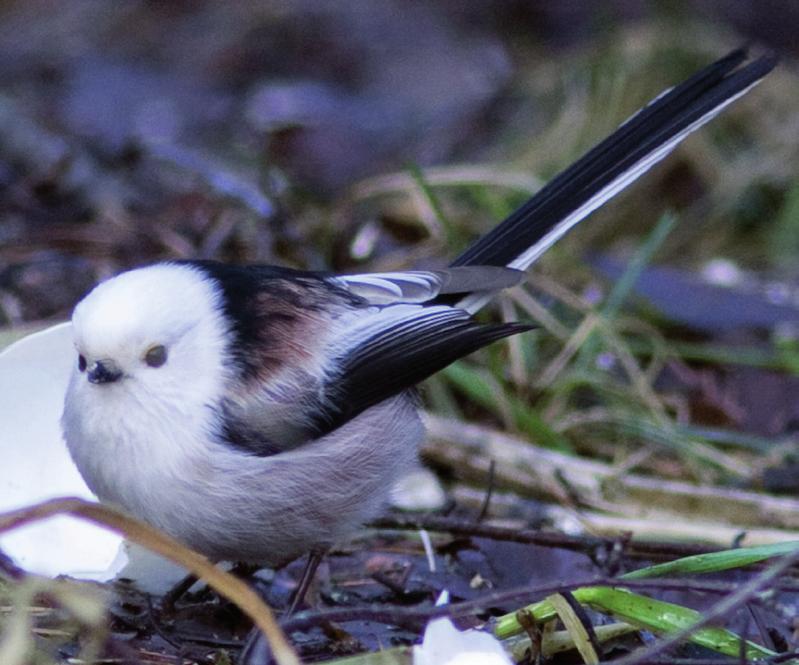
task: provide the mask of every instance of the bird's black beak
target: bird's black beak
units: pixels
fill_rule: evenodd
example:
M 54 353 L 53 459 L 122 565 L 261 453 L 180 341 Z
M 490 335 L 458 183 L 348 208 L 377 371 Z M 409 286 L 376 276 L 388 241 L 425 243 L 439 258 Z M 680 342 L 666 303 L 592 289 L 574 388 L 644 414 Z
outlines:
M 117 381 L 122 376 L 122 372 L 112 360 L 98 360 L 89 367 L 87 373 L 88 382 L 95 384 L 110 383 Z

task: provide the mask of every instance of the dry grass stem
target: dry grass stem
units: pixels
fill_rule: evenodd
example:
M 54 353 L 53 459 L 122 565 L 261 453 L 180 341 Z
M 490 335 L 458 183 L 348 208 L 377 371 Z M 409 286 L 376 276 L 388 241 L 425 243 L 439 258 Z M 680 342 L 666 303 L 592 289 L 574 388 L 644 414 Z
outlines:
M 254 622 L 267 638 L 279 665 L 301 665 L 298 657 L 278 626 L 270 609 L 252 589 L 239 579 L 213 565 L 209 560 L 184 546 L 165 534 L 117 510 L 98 504 L 75 498 L 63 498 L 50 500 L 25 508 L 0 514 L 0 534 L 10 530 L 60 514 L 67 514 L 94 523 L 111 530 L 185 568 L 238 606 Z
M 430 435 L 423 448 L 425 457 L 440 465 L 450 468 L 463 479 L 485 482 L 490 459 L 495 461 L 495 481 L 497 490 L 511 490 L 525 496 L 546 500 L 563 501 L 563 489 L 554 490 L 552 479 L 561 478 L 583 505 L 629 519 L 646 521 L 651 516 L 668 516 L 674 523 L 688 529 L 686 523 L 712 523 L 739 532 L 753 529 L 782 531 L 784 540 L 789 537 L 788 531 L 799 530 L 799 499 L 779 497 L 748 490 L 697 484 L 629 473 L 619 476 L 614 465 L 556 452 L 490 429 L 428 415 L 426 421 Z

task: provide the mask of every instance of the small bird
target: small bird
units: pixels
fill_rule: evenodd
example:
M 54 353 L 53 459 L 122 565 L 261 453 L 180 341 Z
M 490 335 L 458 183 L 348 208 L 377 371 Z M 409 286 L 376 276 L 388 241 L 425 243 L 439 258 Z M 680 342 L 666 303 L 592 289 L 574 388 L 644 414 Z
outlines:
M 672 151 L 682 140 L 759 82 L 777 63 L 770 54 L 748 62 L 746 52 L 738 49 L 657 97 L 442 270 L 335 275 L 268 266 L 238 266 L 206 261 L 170 261 L 125 272 L 98 285 L 76 306 L 72 319 L 76 360 L 65 399 L 62 425 L 68 448 L 86 482 L 101 500 L 119 506 L 211 558 L 278 566 L 310 551 L 319 551 L 347 537 L 380 510 L 394 482 L 413 465 L 424 432 L 413 387 L 448 364 L 496 340 L 530 329 L 523 323 L 483 324 L 472 316 L 498 292 L 522 281 L 525 269 L 565 233 Z

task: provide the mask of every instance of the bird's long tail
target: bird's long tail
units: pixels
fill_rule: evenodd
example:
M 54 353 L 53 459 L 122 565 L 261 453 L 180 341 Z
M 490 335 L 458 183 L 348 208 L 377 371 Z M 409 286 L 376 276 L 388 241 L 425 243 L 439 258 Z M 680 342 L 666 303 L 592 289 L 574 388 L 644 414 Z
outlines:
M 622 124 L 617 130 L 557 176 L 494 229 L 480 238 L 453 261 L 452 266 L 477 265 L 505 266 L 524 270 L 569 230 L 633 182 L 655 164 L 664 158 L 686 137 L 699 128 L 748 91 L 773 69 L 777 62 L 776 56 L 768 54 L 744 65 L 748 53 L 740 48 L 698 72 L 681 84 L 664 92 Z M 489 293 L 474 293 L 457 304 L 474 312 L 490 299 Z

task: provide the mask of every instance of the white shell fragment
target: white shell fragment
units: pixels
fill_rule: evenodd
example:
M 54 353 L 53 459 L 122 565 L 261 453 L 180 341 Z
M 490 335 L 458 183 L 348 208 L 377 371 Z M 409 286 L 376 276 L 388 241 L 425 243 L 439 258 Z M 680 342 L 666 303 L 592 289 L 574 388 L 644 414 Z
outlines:
M 75 467 L 64 444 L 59 423 L 66 389 L 75 354 L 72 344 L 71 324 L 63 323 L 25 337 L 0 352 L 0 456 L 3 462 L 0 468 L 0 512 L 21 508 L 47 499 L 69 496 L 94 499 Z M 122 538 L 99 527 L 69 516 L 60 516 L 14 530 L 0 537 L 0 548 L 18 565 L 27 571 L 50 576 L 61 575 L 102 580 L 111 579 L 124 559 L 116 562 Z
M 446 504 L 447 495 L 438 477 L 431 471 L 423 467 L 419 467 L 400 478 L 391 490 L 390 502 L 393 507 L 402 510 L 412 512 L 431 511 L 440 509 Z
M 429 622 L 425 630 L 422 644 L 413 647 L 413 665 L 513 665 L 511 661 L 498 640 L 488 633 L 472 629 L 459 631 L 448 618 L 438 618 Z M 443 592 L 436 605 L 442 605 L 448 602 L 447 592 Z

